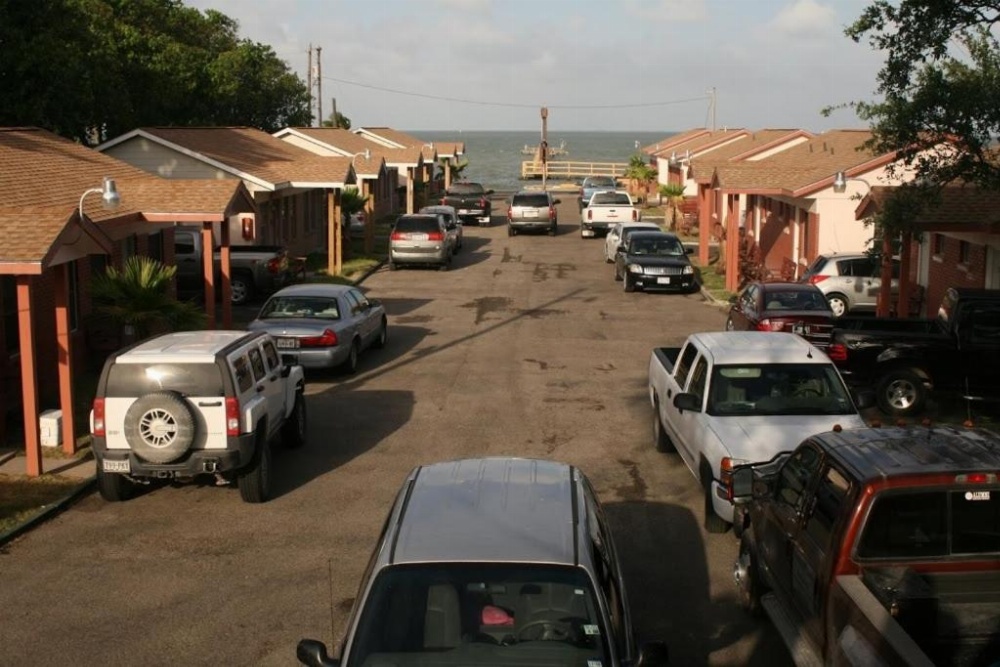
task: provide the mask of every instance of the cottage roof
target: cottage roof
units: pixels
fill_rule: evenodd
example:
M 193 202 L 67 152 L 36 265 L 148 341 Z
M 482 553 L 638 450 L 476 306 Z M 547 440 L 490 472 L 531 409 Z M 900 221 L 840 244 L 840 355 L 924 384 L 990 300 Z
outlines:
M 792 140 L 814 137 L 808 131 L 792 129 L 762 129 L 745 134 L 737 140 L 713 148 L 709 151 L 693 155 L 690 159 L 691 176 L 697 181 L 710 181 L 716 168 L 746 159 L 754 155 L 780 146 L 784 143 L 790 144 Z
M 919 214 L 913 222 L 917 229 L 944 231 L 983 231 L 991 233 L 1000 233 L 1000 192 L 984 190 L 970 184 L 948 186 L 941 189 L 939 205 L 927 208 Z M 856 219 L 863 219 L 878 212 L 897 188 L 890 186 L 873 186 L 856 208 Z
M 660 156 L 664 153 L 667 154 L 679 144 L 698 136 L 711 132 L 706 128 L 694 128 L 667 137 L 652 144 L 646 146 L 641 149 L 641 152 L 655 156 Z

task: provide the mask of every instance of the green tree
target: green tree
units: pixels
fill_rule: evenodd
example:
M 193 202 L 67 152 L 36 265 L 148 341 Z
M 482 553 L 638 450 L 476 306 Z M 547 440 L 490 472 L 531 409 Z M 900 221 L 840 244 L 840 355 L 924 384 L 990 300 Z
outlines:
M 642 155 L 637 153 L 631 156 L 629 163 L 624 172 L 624 176 L 629 180 L 633 194 L 641 194 L 644 200 L 648 194 L 650 185 L 655 179 L 657 175 L 657 170 L 646 162 Z
M 205 327 L 207 320 L 206 316 L 196 304 L 176 300 L 170 294 L 169 289 L 176 274 L 176 268 L 167 266 L 152 258 L 136 255 L 126 260 L 121 270 L 112 266 L 107 268 L 105 274 L 95 277 L 92 286 L 92 295 L 96 314 L 123 328 L 131 327 L 137 340 L 162 331 L 189 330 Z
M 668 211 L 669 227 L 669 231 L 676 232 L 678 219 L 682 218 L 681 207 L 684 202 L 684 185 L 675 183 L 667 183 L 659 186 L 658 192 L 665 203 Z
M 351 125 L 350 119 L 339 112 L 332 112 L 328 119 L 324 120 L 322 123 L 323 127 L 329 127 L 346 129 L 350 129 Z

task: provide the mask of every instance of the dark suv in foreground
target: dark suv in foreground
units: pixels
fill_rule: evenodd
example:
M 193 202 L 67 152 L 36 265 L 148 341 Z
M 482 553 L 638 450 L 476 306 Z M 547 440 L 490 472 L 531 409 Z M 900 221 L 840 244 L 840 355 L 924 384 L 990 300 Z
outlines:
M 339 659 L 330 659 L 321 641 L 301 640 L 296 657 L 306 665 L 603 665 L 661 665 L 666 663 L 666 646 L 659 641 L 638 646 L 634 635 L 618 556 L 598 498 L 583 473 L 571 465 L 541 460 L 486 457 L 420 466 L 410 473 L 389 514 L 350 616 Z

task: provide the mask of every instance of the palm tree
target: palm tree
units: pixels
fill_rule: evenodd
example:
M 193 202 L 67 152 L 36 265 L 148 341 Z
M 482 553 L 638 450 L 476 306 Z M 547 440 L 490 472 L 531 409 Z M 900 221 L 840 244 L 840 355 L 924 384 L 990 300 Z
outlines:
M 669 229 L 672 233 L 677 231 L 677 224 L 678 218 L 682 216 L 680 209 L 684 201 L 684 185 L 673 183 L 659 185 L 659 194 L 664 201 L 669 212 Z
M 104 274 L 94 278 L 91 292 L 96 314 L 107 319 L 125 334 L 141 339 L 161 331 L 189 330 L 205 327 L 207 317 L 196 304 L 176 300 L 169 291 L 176 273 L 176 268 L 168 266 L 150 257 L 137 255 L 126 259 L 122 270 L 109 266 Z
M 624 176 L 630 180 L 630 186 L 634 194 L 641 190 L 644 201 L 648 193 L 649 185 L 657 176 L 657 170 L 646 162 L 641 154 L 636 153 L 631 156 L 628 167 L 625 169 Z

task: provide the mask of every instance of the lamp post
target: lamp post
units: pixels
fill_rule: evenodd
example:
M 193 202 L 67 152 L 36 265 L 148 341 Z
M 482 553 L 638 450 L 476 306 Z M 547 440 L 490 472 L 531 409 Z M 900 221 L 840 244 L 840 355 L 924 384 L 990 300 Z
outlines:
M 104 177 L 102 187 L 88 189 L 81 195 L 78 206 L 78 213 L 82 219 L 84 215 L 83 209 L 84 199 L 90 194 L 101 193 L 102 197 L 103 207 L 107 210 L 113 210 L 117 208 L 120 203 L 120 197 L 114 179 L 108 177 Z
M 880 269 L 880 289 L 877 297 L 876 316 L 881 317 L 887 317 L 890 311 L 892 270 L 892 257 L 893 251 L 892 240 L 885 225 L 881 225 L 882 243 Z M 872 185 L 866 180 L 859 177 L 847 177 L 845 171 L 839 171 L 834 174 L 833 191 L 838 194 L 843 194 L 846 190 L 848 181 L 857 181 L 863 183 L 871 193 Z

